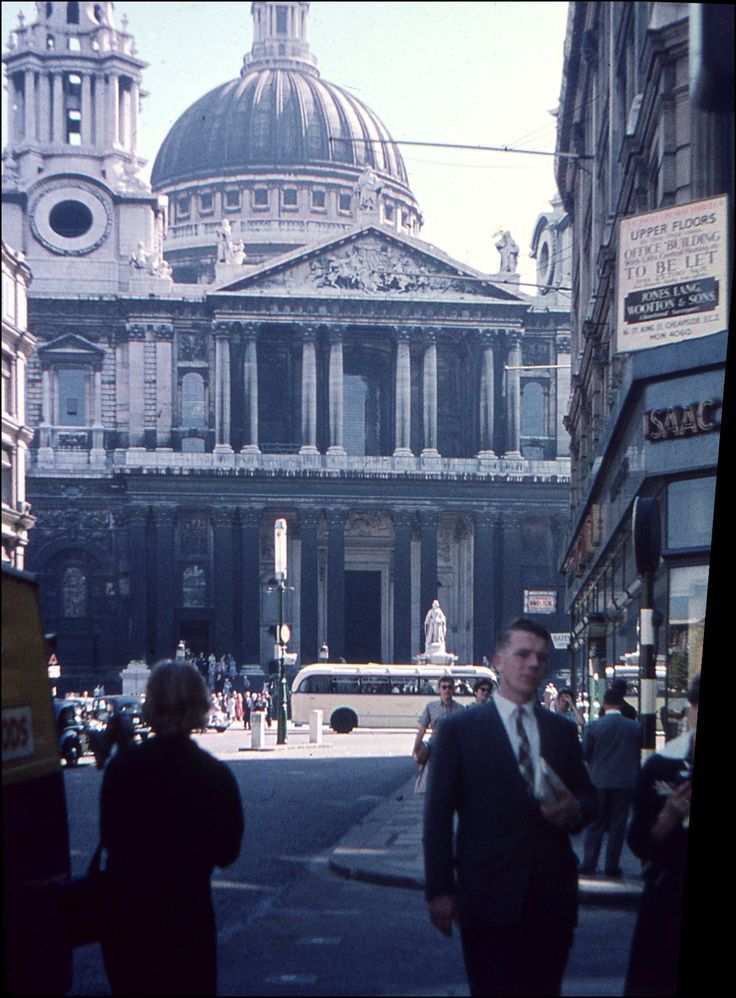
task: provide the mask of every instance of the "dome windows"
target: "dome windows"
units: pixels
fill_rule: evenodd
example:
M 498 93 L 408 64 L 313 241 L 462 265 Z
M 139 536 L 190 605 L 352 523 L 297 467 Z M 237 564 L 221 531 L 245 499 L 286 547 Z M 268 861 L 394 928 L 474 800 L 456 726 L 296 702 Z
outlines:
M 224 207 L 225 211 L 239 211 L 241 204 L 241 193 L 239 189 L 226 189 L 224 193 Z
M 252 202 L 254 209 L 267 209 L 269 206 L 269 192 L 267 188 L 263 187 L 253 189 L 253 195 Z
M 285 188 L 282 192 L 282 207 L 289 209 L 296 209 L 298 206 L 298 191 L 294 188 Z
M 312 192 L 312 210 L 325 211 L 326 209 L 326 193 L 324 190 L 314 189 Z

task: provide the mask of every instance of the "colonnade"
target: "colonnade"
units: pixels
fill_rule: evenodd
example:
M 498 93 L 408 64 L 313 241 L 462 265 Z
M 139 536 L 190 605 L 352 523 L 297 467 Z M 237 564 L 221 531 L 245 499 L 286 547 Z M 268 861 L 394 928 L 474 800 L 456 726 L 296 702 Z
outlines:
M 195 615 L 208 620 L 214 653 L 234 652 L 239 661 L 257 663 L 261 658 L 261 597 L 269 569 L 263 561 L 261 527 L 275 519 L 273 510 L 255 505 L 221 505 L 211 507 L 207 601 Z M 169 656 L 179 639 L 179 623 L 189 615 L 182 602 L 180 542 L 177 531 L 178 507 L 167 500 L 151 506 L 132 505 L 126 516 L 131 578 L 131 657 L 154 658 Z M 335 505 L 327 509 L 300 508 L 288 516 L 291 540 L 299 540 L 298 565 L 291 568 L 299 582 L 293 605 L 298 618 L 300 662 L 317 661 L 320 642 L 326 641 L 335 660 L 343 655 L 346 644 L 346 524 L 355 507 Z M 408 662 L 423 648 L 414 646 L 425 613 L 438 594 L 438 531 L 443 511 L 398 504 L 386 508 L 393 524 L 393 537 L 390 541 L 392 594 L 390 645 L 394 662 Z M 516 509 L 473 512 L 472 557 L 473 654 L 476 661 L 491 655 L 496 632 L 502 622 L 522 612 L 522 513 Z
M 438 330 L 390 327 L 384 331 L 393 340 L 393 456 L 412 456 L 412 419 L 421 425 L 422 456 L 438 456 Z M 231 401 L 235 378 L 242 377 L 244 404 L 242 452 L 259 451 L 259 325 L 218 320 L 215 324 L 215 424 L 216 447 L 231 451 L 234 437 L 231 415 Z M 506 404 L 505 421 L 505 456 L 520 457 L 521 385 L 519 368 L 521 363 L 521 333 L 517 328 L 479 331 L 479 352 L 480 374 L 477 420 L 480 455 L 494 458 L 500 400 L 496 398 L 498 365 L 508 367 L 501 382 Z M 326 333 L 328 347 L 327 380 L 328 431 L 327 454 L 345 454 L 344 351 L 346 341 L 359 327 L 327 326 Z M 301 346 L 301 453 L 318 453 L 318 406 L 321 397 L 318 355 L 318 329 L 313 326 L 295 326 Z M 421 349 L 421 413 L 412 411 L 412 356 Z M 242 373 L 233 371 L 233 352 L 231 348 L 236 341 L 242 343 Z

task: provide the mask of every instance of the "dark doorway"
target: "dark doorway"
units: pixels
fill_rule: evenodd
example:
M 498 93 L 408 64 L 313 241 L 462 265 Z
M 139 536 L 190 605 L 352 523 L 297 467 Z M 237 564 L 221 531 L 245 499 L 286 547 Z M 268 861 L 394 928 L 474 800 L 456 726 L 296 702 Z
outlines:
M 186 645 L 194 655 L 201 654 L 208 655 L 212 649 L 210 643 L 210 625 L 209 621 L 191 621 L 183 620 L 180 624 L 179 633 L 180 639 L 184 641 Z
M 348 662 L 362 663 L 371 661 L 381 662 L 381 571 L 345 571 L 345 657 Z

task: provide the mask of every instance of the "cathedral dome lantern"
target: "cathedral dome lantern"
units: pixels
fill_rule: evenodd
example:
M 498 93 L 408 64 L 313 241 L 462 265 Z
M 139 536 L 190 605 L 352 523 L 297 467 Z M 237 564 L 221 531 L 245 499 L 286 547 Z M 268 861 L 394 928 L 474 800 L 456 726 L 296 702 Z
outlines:
M 249 261 L 256 262 L 350 228 L 364 220 L 416 235 L 422 222 L 399 148 L 378 116 L 346 89 L 322 79 L 307 41 L 308 2 L 253 2 L 253 45 L 244 62 L 240 77 L 220 85 L 193 104 L 173 125 L 157 154 L 152 173 L 153 189 L 169 195 L 172 205 L 166 253 L 179 280 L 207 280 L 216 251 L 215 229 L 227 217 L 235 236 L 243 240 Z M 367 201 L 359 194 L 370 170 L 375 197 Z

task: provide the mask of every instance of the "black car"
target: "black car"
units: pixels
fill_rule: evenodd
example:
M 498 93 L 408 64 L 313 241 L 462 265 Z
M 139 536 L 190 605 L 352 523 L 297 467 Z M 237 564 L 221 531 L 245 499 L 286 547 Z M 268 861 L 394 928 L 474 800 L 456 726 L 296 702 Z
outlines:
M 67 766 L 76 766 L 81 756 L 90 751 L 91 747 L 88 726 L 83 703 L 79 700 L 72 698 L 53 700 L 53 705 L 58 737 L 59 754 Z

